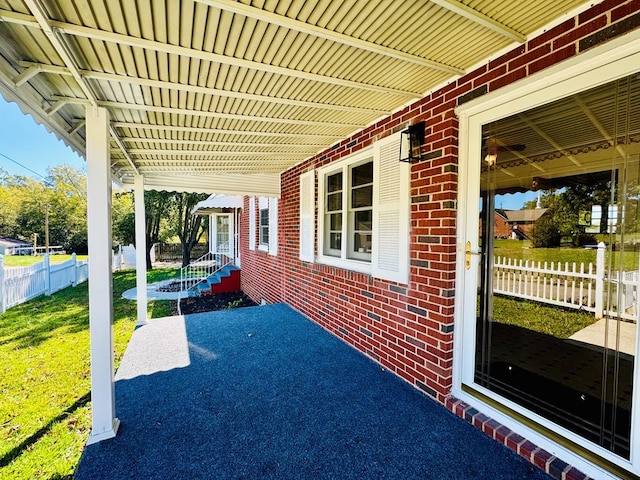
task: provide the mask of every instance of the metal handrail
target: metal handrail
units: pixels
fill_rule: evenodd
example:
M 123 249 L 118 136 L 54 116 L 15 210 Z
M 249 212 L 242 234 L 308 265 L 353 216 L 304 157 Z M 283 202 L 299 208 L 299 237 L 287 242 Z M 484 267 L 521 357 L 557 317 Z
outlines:
M 183 292 L 195 289 L 199 284 L 204 282 L 207 278 L 228 265 L 233 263 L 233 259 L 229 255 L 229 243 L 226 242 L 218 246 L 218 250 L 226 251 L 228 253 L 215 253 L 209 252 L 192 262 L 186 266 L 181 268 L 180 273 L 180 278 L 181 292 Z

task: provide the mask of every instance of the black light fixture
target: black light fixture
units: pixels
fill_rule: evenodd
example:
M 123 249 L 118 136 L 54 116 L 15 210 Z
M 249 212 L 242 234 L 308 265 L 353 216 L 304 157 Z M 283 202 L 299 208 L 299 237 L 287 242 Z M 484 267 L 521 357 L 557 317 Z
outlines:
M 425 122 L 422 121 L 415 124 L 411 125 L 405 130 L 401 132 L 400 153 L 399 160 L 402 162 L 412 163 L 421 159 L 421 147 L 424 143 L 425 139 Z

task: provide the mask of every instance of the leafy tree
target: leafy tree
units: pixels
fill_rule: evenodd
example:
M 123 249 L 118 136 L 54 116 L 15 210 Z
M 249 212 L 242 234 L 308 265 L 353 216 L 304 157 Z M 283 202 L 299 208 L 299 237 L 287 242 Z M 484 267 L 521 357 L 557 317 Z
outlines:
M 199 242 L 206 230 L 207 221 L 203 222 L 204 217 L 199 215 L 194 215 L 191 213 L 196 204 L 209 196 L 205 194 L 185 193 L 177 193 L 175 196 L 175 208 L 177 212 L 177 216 L 175 225 L 176 229 L 176 233 L 180 240 L 182 253 L 182 266 L 189 265 L 192 248 Z
M 113 193 L 112 204 L 112 232 L 114 245 L 124 245 L 135 244 L 135 218 L 133 193 L 129 191 L 117 191 Z
M 167 222 L 171 212 L 174 193 L 170 192 L 162 191 L 145 191 L 144 195 L 145 203 L 145 220 L 146 242 L 146 257 L 147 269 L 151 271 L 152 267 L 150 252 L 153 244 L 157 243 L 162 239 L 163 228 Z
M 22 188 L 14 182 L 12 177 L 4 170 L 0 168 L 0 236 L 19 237 L 23 237 L 19 232 L 17 221 L 17 216 L 20 204 L 25 194 Z
M 561 234 L 560 227 L 556 221 L 556 217 L 552 212 L 548 211 L 543 216 L 538 219 L 533 229 L 532 244 L 534 248 L 548 248 L 560 246 L 561 240 Z

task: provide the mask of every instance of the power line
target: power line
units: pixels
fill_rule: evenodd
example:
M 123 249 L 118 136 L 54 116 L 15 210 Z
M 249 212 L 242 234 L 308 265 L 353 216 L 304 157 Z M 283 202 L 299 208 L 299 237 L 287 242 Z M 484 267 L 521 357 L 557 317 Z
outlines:
M 22 164 L 6 155 L 0 152 L 0 156 L 1 156 L 21 167 L 30 172 L 38 176 L 44 180 L 45 180 L 46 182 L 47 178 Z

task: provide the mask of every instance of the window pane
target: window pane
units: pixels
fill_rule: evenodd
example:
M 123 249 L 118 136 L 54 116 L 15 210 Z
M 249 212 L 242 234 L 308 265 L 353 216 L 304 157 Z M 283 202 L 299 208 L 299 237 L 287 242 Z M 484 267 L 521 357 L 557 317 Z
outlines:
M 357 208 L 368 207 L 372 206 L 373 202 L 373 186 L 369 186 L 361 187 L 353 189 L 352 194 L 352 208 Z
M 333 250 L 340 250 L 341 248 L 341 233 L 331 233 L 330 236 L 330 248 Z
M 267 209 L 261 209 L 260 212 L 260 224 L 263 225 L 268 225 L 269 219 L 269 210 Z
M 331 192 L 342 191 L 342 173 L 340 172 L 335 174 L 327 176 L 327 191 L 331 193 Z
M 372 231 L 372 210 L 364 210 L 355 212 L 355 230 L 360 231 Z
M 330 230 L 334 231 L 338 231 L 342 229 L 342 215 L 340 214 L 331 214 L 330 217 Z
M 352 181 L 351 185 L 354 187 L 361 185 L 373 183 L 373 162 L 368 162 L 368 163 L 354 167 L 351 172 Z
M 354 233 L 354 241 L 355 251 L 359 253 L 370 253 L 371 251 L 372 239 L 372 235 L 370 234 Z
M 329 193 L 327 201 L 327 211 L 331 212 L 338 211 L 342 209 L 342 192 L 330 194 Z

